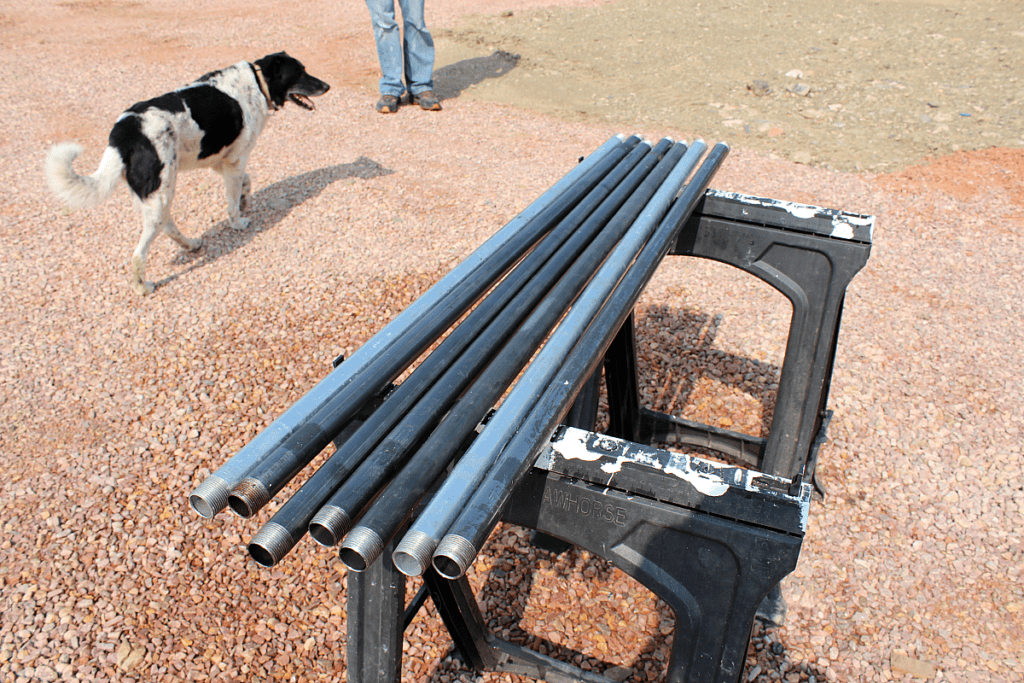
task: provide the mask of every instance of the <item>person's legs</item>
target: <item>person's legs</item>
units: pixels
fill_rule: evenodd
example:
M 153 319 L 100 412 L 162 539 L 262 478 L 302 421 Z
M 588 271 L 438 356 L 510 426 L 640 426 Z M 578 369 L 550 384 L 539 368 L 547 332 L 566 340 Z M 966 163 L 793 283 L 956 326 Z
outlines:
M 405 75 L 410 93 L 414 95 L 433 89 L 432 75 L 435 55 L 433 39 L 425 24 L 424 11 L 424 0 L 399 0 L 403 20 L 404 36 L 404 55 Z
M 394 0 L 365 0 L 370 12 L 382 75 L 379 84 L 381 95 L 401 97 L 405 89 L 402 76 L 403 60 L 402 42 L 398 25 L 395 20 Z

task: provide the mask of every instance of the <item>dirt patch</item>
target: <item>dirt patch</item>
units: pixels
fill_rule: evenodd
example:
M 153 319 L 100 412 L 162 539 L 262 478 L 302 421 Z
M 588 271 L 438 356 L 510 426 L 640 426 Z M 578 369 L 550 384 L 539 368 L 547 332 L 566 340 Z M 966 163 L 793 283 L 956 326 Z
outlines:
M 667 127 L 687 135 L 726 140 L 736 147 L 772 152 L 795 161 L 843 171 L 895 171 L 931 157 L 984 148 L 1024 146 L 1021 122 L 1024 108 L 1024 33 L 1019 22 L 1009 20 L 1006 3 L 911 0 L 848 3 L 829 0 L 734 0 L 723 4 L 684 0 L 623 0 L 598 6 L 514 11 L 473 17 L 456 28 L 437 31 L 439 65 L 501 54 L 518 56 L 517 64 L 502 77 L 486 79 L 462 92 L 461 96 L 509 103 L 572 119 L 603 121 L 646 129 Z
M 925 187 L 934 188 L 965 201 L 972 199 L 980 193 L 993 190 L 1005 194 L 1010 203 L 1018 208 L 1018 214 L 1024 213 L 1024 149 L 997 148 L 968 153 L 960 152 L 937 159 L 926 159 L 924 164 L 909 167 L 897 173 L 881 176 L 877 180 L 884 187 L 896 192 L 919 192 Z

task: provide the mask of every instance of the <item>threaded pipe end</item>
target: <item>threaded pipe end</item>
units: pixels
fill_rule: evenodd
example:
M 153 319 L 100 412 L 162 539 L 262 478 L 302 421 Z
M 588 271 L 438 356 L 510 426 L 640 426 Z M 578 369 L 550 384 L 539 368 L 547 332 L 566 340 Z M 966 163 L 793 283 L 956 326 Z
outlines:
M 332 505 L 322 507 L 309 523 L 308 531 L 313 539 L 322 546 L 333 547 L 341 540 L 352 526 L 352 521 L 348 514 L 342 509 Z
M 383 553 L 384 543 L 376 532 L 368 527 L 358 526 L 347 535 L 340 551 L 340 558 L 349 569 L 359 572 L 364 571 Z
M 268 503 L 271 497 L 269 491 L 264 483 L 257 479 L 247 477 L 235 486 L 228 497 L 228 503 L 234 513 L 243 518 L 251 518 L 264 506 Z
M 209 519 L 213 517 L 227 506 L 230 490 L 227 483 L 217 476 L 211 475 L 198 486 L 190 495 L 189 502 L 193 510 L 202 517 Z
M 400 571 L 408 576 L 420 576 L 431 564 L 432 553 L 437 544 L 434 538 L 423 532 L 416 530 L 411 530 L 405 536 L 392 555 L 393 562 Z
M 247 549 L 251 557 L 260 565 L 269 568 L 277 564 L 295 546 L 295 541 L 286 528 L 274 522 L 269 522 L 261 528 L 248 544 Z
M 466 572 L 478 552 L 469 540 L 457 535 L 446 535 L 442 540 L 434 553 L 432 562 L 435 569 L 444 577 L 450 579 L 457 579 Z

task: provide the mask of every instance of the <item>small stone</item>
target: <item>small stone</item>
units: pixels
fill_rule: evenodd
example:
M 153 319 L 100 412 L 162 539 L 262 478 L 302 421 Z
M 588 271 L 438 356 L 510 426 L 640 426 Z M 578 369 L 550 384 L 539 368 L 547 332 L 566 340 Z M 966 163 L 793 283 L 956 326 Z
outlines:
M 788 91 L 798 96 L 808 96 L 811 91 L 811 86 L 801 83 L 794 83 L 787 87 Z
M 786 72 L 786 76 L 791 78 L 802 79 L 803 77 L 803 72 L 798 69 L 791 69 L 790 71 Z
M 901 652 L 897 651 L 893 651 L 890 660 L 890 665 L 894 672 L 905 673 L 917 678 L 931 678 L 935 676 L 936 670 L 934 666 L 929 662 L 912 658 Z
M 767 81 L 760 80 L 755 80 L 747 84 L 747 89 L 752 92 L 756 96 L 763 96 L 771 93 L 771 88 Z
M 621 683 L 627 679 L 633 672 L 632 667 L 614 666 L 604 671 L 603 676 L 617 683 Z
M 127 642 L 122 642 L 117 651 L 117 666 L 125 671 L 130 671 L 142 662 L 146 651 L 144 647 L 131 648 Z
M 59 675 L 55 669 L 45 665 L 37 666 L 33 673 L 34 678 L 39 681 L 55 681 L 59 680 Z
M 799 150 L 801 151 L 794 152 L 791 157 L 792 161 L 801 164 L 810 164 L 812 160 L 812 156 L 808 151 L 804 150 Z

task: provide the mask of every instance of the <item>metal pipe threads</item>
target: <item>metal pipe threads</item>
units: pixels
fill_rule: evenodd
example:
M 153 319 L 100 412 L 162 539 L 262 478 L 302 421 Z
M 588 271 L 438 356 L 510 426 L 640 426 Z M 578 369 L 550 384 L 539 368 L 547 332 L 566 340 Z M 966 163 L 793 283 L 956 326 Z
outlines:
M 408 576 L 419 576 L 431 566 L 431 560 L 433 551 L 436 546 L 436 541 L 429 534 L 416 530 L 411 530 L 404 537 L 395 550 L 392 557 L 394 564 L 400 571 Z
M 249 518 L 270 501 L 271 495 L 265 484 L 260 480 L 247 477 L 237 484 L 228 497 L 228 503 L 233 512 L 243 518 Z
M 287 529 L 275 523 L 271 522 L 262 527 L 247 545 L 247 549 L 251 557 L 259 564 L 265 567 L 273 567 L 294 547 L 295 541 Z
M 433 565 L 436 571 L 444 577 L 453 580 L 463 575 L 468 569 L 478 552 L 471 541 L 460 536 L 452 535 L 446 535 L 438 546 L 433 557 Z
M 308 529 L 310 536 L 318 543 L 326 547 L 334 547 L 342 539 L 352 526 L 352 521 L 349 515 L 342 509 L 332 505 L 327 505 L 320 509 L 310 522 Z
M 345 539 L 340 551 L 340 557 L 344 564 L 350 569 L 358 572 L 365 571 L 373 561 L 383 553 L 384 543 L 378 534 L 374 530 L 360 526 L 352 530 Z

